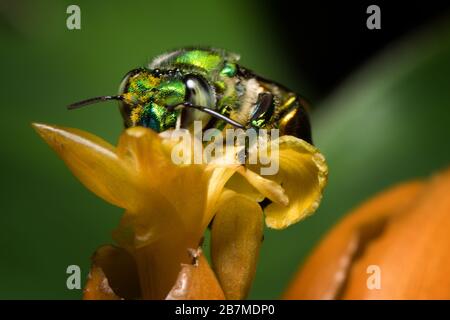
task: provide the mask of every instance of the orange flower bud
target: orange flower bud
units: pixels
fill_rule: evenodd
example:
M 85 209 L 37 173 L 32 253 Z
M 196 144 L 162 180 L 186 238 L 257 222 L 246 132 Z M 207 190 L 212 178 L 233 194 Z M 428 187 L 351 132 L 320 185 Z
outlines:
M 348 215 L 330 231 L 313 252 L 295 278 L 283 298 L 289 299 L 450 299 L 450 252 L 448 248 L 450 241 L 450 199 L 448 195 L 450 188 L 450 169 L 425 182 L 411 182 L 389 189 L 365 203 Z

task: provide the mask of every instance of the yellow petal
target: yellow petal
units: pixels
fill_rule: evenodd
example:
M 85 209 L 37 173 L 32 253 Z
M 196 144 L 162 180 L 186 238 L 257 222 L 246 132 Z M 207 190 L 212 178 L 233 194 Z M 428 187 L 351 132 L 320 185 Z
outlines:
M 267 179 L 248 169 L 241 166 L 238 171 L 247 181 L 252 186 L 257 190 L 263 195 L 268 198 L 272 201 L 279 204 L 286 207 L 289 203 L 289 199 L 284 190 L 279 183 L 273 181 L 269 179 Z M 250 194 L 249 193 L 250 197 L 255 197 L 254 195 Z
M 282 229 L 301 220 L 315 211 L 320 203 L 322 193 L 327 181 L 328 169 L 323 155 L 312 145 L 302 140 L 292 136 L 282 136 L 277 140 L 273 141 L 269 147 L 273 148 L 278 142 L 279 154 L 278 160 L 274 157 L 273 161 L 278 161 L 279 171 L 274 175 L 268 175 L 264 177 L 273 181 L 282 186 L 289 200 L 287 205 L 280 201 L 271 204 L 265 208 L 266 222 L 267 226 L 276 229 Z M 273 201 L 271 197 L 276 189 L 268 187 L 263 188 L 258 186 L 258 181 L 249 174 L 247 169 L 245 176 L 249 181 L 253 185 L 267 197 Z M 250 165 L 248 169 L 259 173 L 260 167 L 255 165 Z M 266 152 L 262 150 L 263 155 Z M 268 153 L 270 157 L 271 150 Z
M 135 178 L 132 171 L 126 162 L 120 160 L 115 152 L 115 148 L 105 141 L 93 135 L 81 130 L 35 123 L 32 125 L 41 136 L 55 151 L 65 162 L 74 175 L 90 190 L 103 199 L 117 206 L 124 208 L 129 208 L 129 203 L 133 203 L 134 196 L 140 192 L 136 190 Z
M 217 212 L 213 221 L 211 233 L 211 256 L 214 269 L 227 299 L 244 299 L 248 293 L 256 270 L 256 266 L 263 234 L 263 214 L 259 204 L 245 196 L 236 193 L 230 190 L 225 190 L 220 199 Z
M 145 218 L 148 224 L 164 223 L 169 226 L 179 221 L 184 229 L 194 233 L 200 233 L 201 225 L 207 202 L 209 182 L 212 172 L 207 170 L 205 165 L 177 165 L 172 161 L 171 146 L 167 141 L 151 130 L 143 127 L 133 127 L 125 131 L 120 138 L 117 152 L 120 158 L 130 162 L 136 171 L 139 178 L 139 182 L 146 190 L 139 199 L 140 205 L 137 210 L 129 210 L 130 214 L 141 214 L 141 220 Z
M 212 172 L 208 187 L 208 191 L 207 206 L 206 212 L 203 218 L 202 226 L 204 229 L 208 226 L 212 219 L 216 211 L 217 204 L 220 198 L 220 196 L 228 180 L 231 178 L 238 168 L 238 166 L 231 166 L 229 167 L 209 167 L 208 170 Z
M 265 198 L 265 196 L 260 192 L 253 186 L 252 186 L 244 176 L 240 174 L 235 174 L 227 182 L 225 187 L 234 191 L 239 194 L 242 194 L 257 202 L 262 202 Z M 284 189 L 283 192 L 284 194 Z
M 240 163 L 236 161 L 235 153 L 231 150 L 227 149 L 225 153 L 221 157 L 214 159 L 208 163 L 206 170 L 208 172 L 210 172 L 210 178 L 208 188 L 208 193 L 207 208 L 206 213 L 203 220 L 203 228 L 207 227 L 211 221 L 216 211 L 216 207 L 219 200 L 222 192 L 224 188 L 227 183 L 237 170 L 241 167 Z

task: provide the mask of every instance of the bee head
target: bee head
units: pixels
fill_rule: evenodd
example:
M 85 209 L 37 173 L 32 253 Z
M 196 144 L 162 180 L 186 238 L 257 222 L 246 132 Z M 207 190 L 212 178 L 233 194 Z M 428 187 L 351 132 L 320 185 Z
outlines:
M 110 100 L 119 100 L 121 113 L 125 127 L 138 126 L 144 126 L 159 132 L 175 127 L 180 116 L 183 127 L 187 127 L 195 120 L 203 120 L 205 124 L 210 116 L 203 112 L 195 109 L 183 110 L 176 106 L 199 106 L 207 108 L 215 108 L 215 92 L 212 86 L 200 75 L 183 72 L 178 69 L 163 70 L 155 69 L 138 68 L 127 73 L 121 83 L 118 95 L 97 97 L 72 104 L 68 109 L 75 109 L 93 103 Z
M 175 127 L 177 119 L 181 111 L 172 109 L 172 107 L 185 103 L 186 89 L 181 73 L 177 70 L 172 70 L 165 72 L 158 70 L 141 69 L 131 70 L 124 78 L 120 86 L 119 93 L 121 97 L 120 110 L 124 121 L 125 127 L 136 126 L 142 126 L 150 128 L 158 132 L 164 131 L 169 128 Z

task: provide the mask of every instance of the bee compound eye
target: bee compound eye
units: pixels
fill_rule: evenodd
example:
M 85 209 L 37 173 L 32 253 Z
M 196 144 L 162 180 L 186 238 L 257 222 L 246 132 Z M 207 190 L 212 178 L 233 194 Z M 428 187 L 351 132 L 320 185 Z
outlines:
M 136 75 L 144 71 L 144 69 L 142 68 L 136 68 L 126 73 L 124 77 L 123 77 L 119 87 L 119 94 L 121 94 L 127 91 L 128 89 L 129 83 L 131 78 Z
M 215 103 L 215 99 L 213 91 L 207 82 L 201 77 L 194 75 L 188 75 L 184 80 L 186 88 L 186 96 L 185 100 L 193 105 L 211 108 L 214 108 Z
M 208 83 L 204 78 L 196 75 L 189 75 L 184 78 L 184 82 L 186 87 L 186 92 L 185 101 L 195 106 L 197 106 L 211 109 L 215 109 L 215 95 L 214 91 Z M 202 121 L 202 126 L 206 125 L 210 117 L 207 113 L 194 109 L 185 109 L 183 113 L 182 122 L 182 127 L 187 127 L 191 126 L 194 121 Z

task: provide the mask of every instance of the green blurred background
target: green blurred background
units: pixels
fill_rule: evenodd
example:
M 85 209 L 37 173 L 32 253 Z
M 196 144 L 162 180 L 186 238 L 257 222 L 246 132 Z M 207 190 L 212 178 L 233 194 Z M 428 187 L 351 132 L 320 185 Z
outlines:
M 1 71 L 1 165 L 2 171 L 0 227 L 0 299 L 76 299 L 81 297 L 81 290 L 66 289 L 66 266 L 74 264 L 81 266 L 83 278 L 87 276 L 90 256 L 99 245 L 111 242 L 111 231 L 119 221 L 121 210 L 105 203 L 88 191 L 72 176 L 63 163 L 31 129 L 30 123 L 36 121 L 80 128 L 89 131 L 115 143 L 122 129 L 120 116 L 114 103 L 69 112 L 64 108 L 67 104 L 84 98 L 116 92 L 120 79 L 128 70 L 146 63 L 154 56 L 171 49 L 183 46 L 204 45 L 224 48 L 241 54 L 242 64 L 269 78 L 274 79 L 313 99 L 315 107 L 312 116 L 314 142 L 327 157 L 330 169 L 329 183 L 322 205 L 316 214 L 307 220 L 284 231 L 267 230 L 255 281 L 250 298 L 267 299 L 279 297 L 300 263 L 321 237 L 343 214 L 366 198 L 388 186 L 406 179 L 428 176 L 450 164 L 449 136 L 450 112 L 450 25 L 447 18 L 432 19 L 386 44 L 383 49 L 367 56 L 371 57 L 333 86 L 319 87 L 314 79 L 328 77 L 327 68 L 317 68 L 314 78 L 295 65 L 295 58 L 283 42 L 294 42 L 314 53 L 314 48 L 296 37 L 297 30 L 284 31 L 276 28 L 267 10 L 259 10 L 257 2 L 225 1 L 128 1 L 124 2 L 80 1 L 82 30 L 69 31 L 66 27 L 66 8 L 72 1 L 2 1 L 0 7 Z M 364 29 L 366 14 L 362 10 L 360 28 Z

